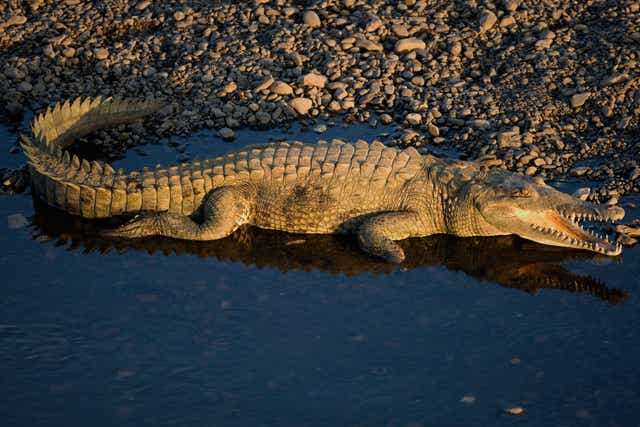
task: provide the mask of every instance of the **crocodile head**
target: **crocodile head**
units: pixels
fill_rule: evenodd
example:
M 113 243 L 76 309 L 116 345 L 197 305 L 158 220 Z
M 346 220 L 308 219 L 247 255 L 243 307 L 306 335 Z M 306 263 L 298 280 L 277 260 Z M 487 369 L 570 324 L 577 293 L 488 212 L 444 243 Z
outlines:
M 473 184 L 471 192 L 473 202 L 483 221 L 479 221 L 480 227 L 491 230 L 496 234 L 513 234 L 542 244 L 588 250 L 611 256 L 621 254 L 621 245 L 609 242 L 605 234 L 601 236 L 583 227 L 583 221 L 598 222 L 621 220 L 624 216 L 624 210 L 616 206 L 598 205 L 586 202 L 559 191 L 545 184 L 541 178 L 533 178 L 496 170 L 490 172 L 482 184 Z

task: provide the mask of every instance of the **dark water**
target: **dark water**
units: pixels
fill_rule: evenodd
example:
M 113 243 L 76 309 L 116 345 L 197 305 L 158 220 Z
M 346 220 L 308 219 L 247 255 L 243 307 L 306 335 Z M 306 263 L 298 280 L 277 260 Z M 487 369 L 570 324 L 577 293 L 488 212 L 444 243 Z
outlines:
M 0 267 L 4 277 L 0 295 L 0 417 L 3 426 L 166 425 L 192 426 L 217 425 L 325 426 L 329 425 L 442 426 L 492 425 L 551 426 L 636 426 L 640 409 L 640 247 L 626 249 L 622 257 L 614 259 L 544 247 L 513 239 L 472 239 L 428 238 L 403 242 L 409 259 L 400 269 L 364 257 L 349 238 L 299 236 L 248 229 L 220 242 L 194 243 L 154 240 L 127 245 L 101 240 L 95 233 L 97 226 L 34 205 L 29 195 L 0 198 Z M 214 139 L 206 139 L 207 150 L 237 147 Z M 156 151 L 173 152 L 160 145 L 142 148 L 153 163 Z M 514 405 L 525 408 L 521 417 L 505 416 L 504 409 Z M 122 163 L 140 166 L 134 154 Z M 189 140 L 195 156 L 200 143 Z

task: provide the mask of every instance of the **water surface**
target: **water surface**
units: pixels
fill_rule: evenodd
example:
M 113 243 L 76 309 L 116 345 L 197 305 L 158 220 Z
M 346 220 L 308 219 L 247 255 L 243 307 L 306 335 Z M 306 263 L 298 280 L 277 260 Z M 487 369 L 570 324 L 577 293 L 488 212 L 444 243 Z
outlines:
M 118 425 L 324 426 L 329 425 L 452 426 L 475 425 L 636 426 L 640 407 L 640 297 L 640 247 L 626 249 L 622 257 L 610 258 L 548 248 L 514 239 L 414 239 L 403 243 L 409 260 L 399 268 L 364 257 L 349 238 L 298 236 L 247 229 L 221 241 L 198 244 L 159 239 L 128 244 L 101 240 L 96 225 L 35 206 L 29 195 L 0 197 L 0 267 L 5 277 L 0 293 L 0 416 L 5 426 Z M 133 153 L 121 165 L 135 167 L 156 161 L 154 149 L 173 157 L 172 147 L 160 144 L 141 148 L 148 156 Z M 188 155 L 238 146 L 208 137 L 189 140 Z M 516 404 L 526 410 L 521 417 L 505 416 L 504 409 Z M 11 215 L 25 216 L 28 226 L 8 220 Z

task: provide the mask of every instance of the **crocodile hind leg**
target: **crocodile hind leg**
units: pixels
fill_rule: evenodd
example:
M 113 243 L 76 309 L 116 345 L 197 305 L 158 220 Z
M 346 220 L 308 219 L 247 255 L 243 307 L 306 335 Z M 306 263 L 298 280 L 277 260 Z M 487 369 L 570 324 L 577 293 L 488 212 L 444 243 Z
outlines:
M 246 190 L 238 186 L 225 186 L 211 191 L 203 200 L 201 222 L 196 222 L 193 217 L 166 212 L 143 213 L 118 228 L 104 232 L 107 236 L 116 237 L 135 238 L 151 236 L 162 236 L 186 240 L 214 240 L 223 238 L 231 234 L 240 226 L 249 222 L 252 210 L 251 198 Z
M 358 239 L 361 249 L 374 256 L 382 258 L 389 262 L 400 263 L 406 258 L 403 249 L 393 241 L 413 237 L 420 236 L 419 219 L 417 213 L 406 211 L 400 212 L 388 212 L 375 215 L 364 220 L 358 229 L 357 234 Z

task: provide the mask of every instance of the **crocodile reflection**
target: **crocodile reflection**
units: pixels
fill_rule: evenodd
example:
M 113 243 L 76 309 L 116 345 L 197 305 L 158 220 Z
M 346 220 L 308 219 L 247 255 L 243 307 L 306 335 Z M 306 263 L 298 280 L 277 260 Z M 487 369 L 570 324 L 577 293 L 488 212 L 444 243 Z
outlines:
M 362 254 L 352 239 L 328 235 L 297 235 L 246 227 L 242 227 L 232 235 L 222 240 L 203 242 L 186 241 L 163 238 L 133 239 L 109 239 L 97 233 L 106 224 L 70 216 L 36 202 L 33 223 L 36 228 L 36 235 L 58 240 L 59 244 L 69 244 L 69 248 L 102 253 L 113 251 L 121 253 L 132 250 L 166 254 L 188 254 L 242 263 L 260 268 L 268 267 L 283 270 L 323 271 L 334 274 L 356 275 L 362 273 L 388 274 L 399 267 Z M 443 235 L 417 239 L 409 239 L 399 242 L 407 256 L 399 268 L 409 270 L 426 266 L 442 266 L 452 271 L 460 271 L 482 282 L 490 282 L 534 294 L 541 289 L 555 289 L 573 292 L 587 293 L 614 304 L 624 301 L 629 296 L 625 291 L 608 287 L 603 283 L 589 276 L 575 274 L 562 265 L 563 262 L 582 259 L 607 259 L 603 256 L 540 245 L 511 236 L 487 238 L 458 238 Z

